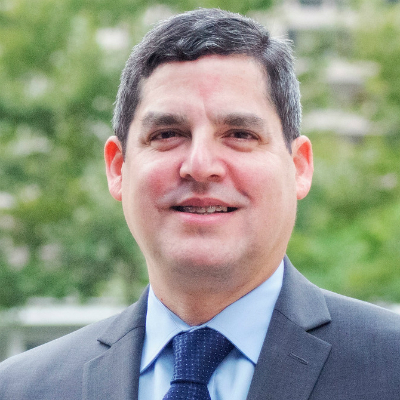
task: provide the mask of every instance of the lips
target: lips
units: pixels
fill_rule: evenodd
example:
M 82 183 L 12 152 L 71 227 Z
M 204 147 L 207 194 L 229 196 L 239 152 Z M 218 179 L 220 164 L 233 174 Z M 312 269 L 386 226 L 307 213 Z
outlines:
M 217 213 L 226 213 L 231 212 L 236 210 L 237 208 L 233 207 L 229 207 L 220 205 L 198 206 L 189 205 L 185 206 L 179 206 L 171 207 L 176 211 L 187 213 L 190 213 L 207 215 Z
M 186 213 L 205 215 L 220 213 L 229 213 L 237 210 L 237 207 L 233 207 L 232 204 L 229 204 L 220 199 L 216 198 L 205 198 L 191 197 L 179 202 L 177 205 L 172 206 L 172 209 L 179 212 Z

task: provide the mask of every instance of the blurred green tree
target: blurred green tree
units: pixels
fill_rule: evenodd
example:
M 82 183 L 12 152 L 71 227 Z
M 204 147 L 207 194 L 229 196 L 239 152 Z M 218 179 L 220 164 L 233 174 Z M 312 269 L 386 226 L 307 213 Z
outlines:
M 110 197 L 106 184 L 102 155 L 105 139 L 112 134 L 111 125 L 112 110 L 121 71 L 132 47 L 158 18 L 163 18 L 176 11 L 181 11 L 201 6 L 215 6 L 245 13 L 248 9 L 263 8 L 272 5 L 272 0 L 220 1 L 198 1 L 194 0 L 157 2 L 144 0 L 0 0 L 0 296 L 0 308 L 21 304 L 33 296 L 76 296 L 82 299 L 109 292 L 128 302 L 134 300 L 148 280 L 142 257 L 124 221 L 120 205 Z
M 389 4 L 383 0 L 359 1 L 358 22 L 353 31 L 349 33 L 350 41 L 344 46 L 339 41 L 330 50 L 329 57 L 348 57 L 350 61 L 373 61 L 378 65 L 379 73 L 369 79 L 363 92 L 350 104 L 341 105 L 347 110 L 353 111 L 371 121 L 370 135 L 355 141 L 331 133 L 314 132 L 310 134 L 313 143 L 315 159 L 315 172 L 313 186 L 309 196 L 300 203 L 297 224 L 288 251 L 293 261 L 312 281 L 321 286 L 347 295 L 371 301 L 400 302 L 400 165 L 398 161 L 400 149 L 400 49 L 398 42 L 400 31 L 400 4 Z M 308 110 L 317 107 L 338 107 L 330 95 L 328 86 L 318 80 L 321 73 L 319 69 L 303 76 L 302 86 L 307 94 L 303 100 L 304 108 Z M 321 54 L 315 54 L 315 65 L 321 68 Z M 313 92 L 312 86 L 318 86 L 318 90 Z
M 126 226 L 120 205 L 112 199 L 107 190 L 102 155 L 104 140 L 112 134 L 110 121 L 120 73 L 132 47 L 157 19 L 175 11 L 214 6 L 244 13 L 255 9 L 265 10 L 273 4 L 273 0 L 221 1 L 167 0 L 160 3 L 138 0 L 0 0 L 0 170 L 0 308 L 22 304 L 31 296 L 77 296 L 82 299 L 105 293 L 117 295 L 127 302 L 134 300 L 148 280 L 143 259 Z M 400 259 L 399 146 L 400 51 L 397 42 L 399 35 L 399 4 L 387 5 L 377 0 L 370 4 L 360 1 L 361 24 L 353 35 L 352 45 L 341 46 L 340 38 L 332 39 L 331 33 L 324 35 L 318 53 L 312 55 L 312 68 L 301 76 L 304 110 L 332 106 L 333 101 L 326 86 L 319 80 L 324 62 L 323 55 L 333 51 L 336 55 L 375 61 L 380 67 L 380 73 L 370 81 L 364 94 L 350 108 L 374 121 L 375 134 L 355 143 L 333 134 L 310 133 L 314 145 L 316 170 L 312 192 L 300 203 L 297 224 L 288 251 L 293 262 L 314 282 L 329 289 L 368 300 L 400 301 L 400 273 L 397 267 Z
M 0 223 L 0 305 L 7 306 L 20 304 L 32 296 L 57 296 L 76 295 L 83 298 L 97 295 L 117 270 L 125 283 L 125 298 L 136 296 L 134 282 L 140 286 L 146 280 L 138 250 L 133 241 L 128 242 L 129 235 L 118 206 L 107 194 L 102 157 L 102 148 L 105 138 L 112 134 L 110 123 L 112 108 L 120 73 L 136 32 L 138 23 L 136 13 L 144 7 L 144 3 L 120 0 L 111 2 L 89 1 L 14 0 L 1 2 L 0 15 L 0 80 L 2 89 L 0 95 L 0 189 L 2 201 Z

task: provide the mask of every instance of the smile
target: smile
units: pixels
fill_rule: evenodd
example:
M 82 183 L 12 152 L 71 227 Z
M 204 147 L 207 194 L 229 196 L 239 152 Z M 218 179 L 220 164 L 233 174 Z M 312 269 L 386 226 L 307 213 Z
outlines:
M 234 211 L 237 208 L 217 205 L 218 206 L 209 206 L 205 207 L 193 206 L 177 206 L 172 208 L 175 210 L 181 212 L 199 214 L 205 214 L 205 215 L 217 213 L 225 213 Z

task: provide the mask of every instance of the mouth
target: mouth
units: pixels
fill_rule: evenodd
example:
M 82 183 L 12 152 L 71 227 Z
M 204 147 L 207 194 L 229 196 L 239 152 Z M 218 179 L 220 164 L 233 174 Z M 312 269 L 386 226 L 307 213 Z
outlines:
M 229 213 L 234 211 L 238 209 L 234 207 L 229 207 L 218 205 L 214 206 L 214 205 L 211 206 L 175 206 L 171 208 L 174 210 L 180 212 L 198 214 L 206 215 L 218 213 Z

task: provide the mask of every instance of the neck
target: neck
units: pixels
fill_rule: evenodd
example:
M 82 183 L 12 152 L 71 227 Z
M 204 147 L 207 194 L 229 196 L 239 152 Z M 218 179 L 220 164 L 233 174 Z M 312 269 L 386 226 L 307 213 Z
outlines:
M 168 285 L 150 279 L 154 292 L 158 299 L 168 308 L 181 319 L 189 325 L 194 326 L 200 325 L 209 321 L 227 307 L 254 289 L 270 277 L 275 270 L 274 268 L 269 274 L 260 276 L 258 280 L 247 281 L 234 285 L 230 285 L 228 281 L 222 282 L 215 280 L 200 283 L 198 279 L 192 286 L 189 282 L 183 282 L 179 280 L 174 280 Z
M 163 304 L 167 307 L 182 320 L 191 326 L 197 326 L 207 322 L 240 297 L 232 296 L 233 297 L 227 296 L 224 298 L 220 294 L 219 296 L 207 295 L 200 295 L 193 293 L 174 293 L 173 298 L 164 292 L 161 293 L 154 288 L 153 289 L 155 294 Z

